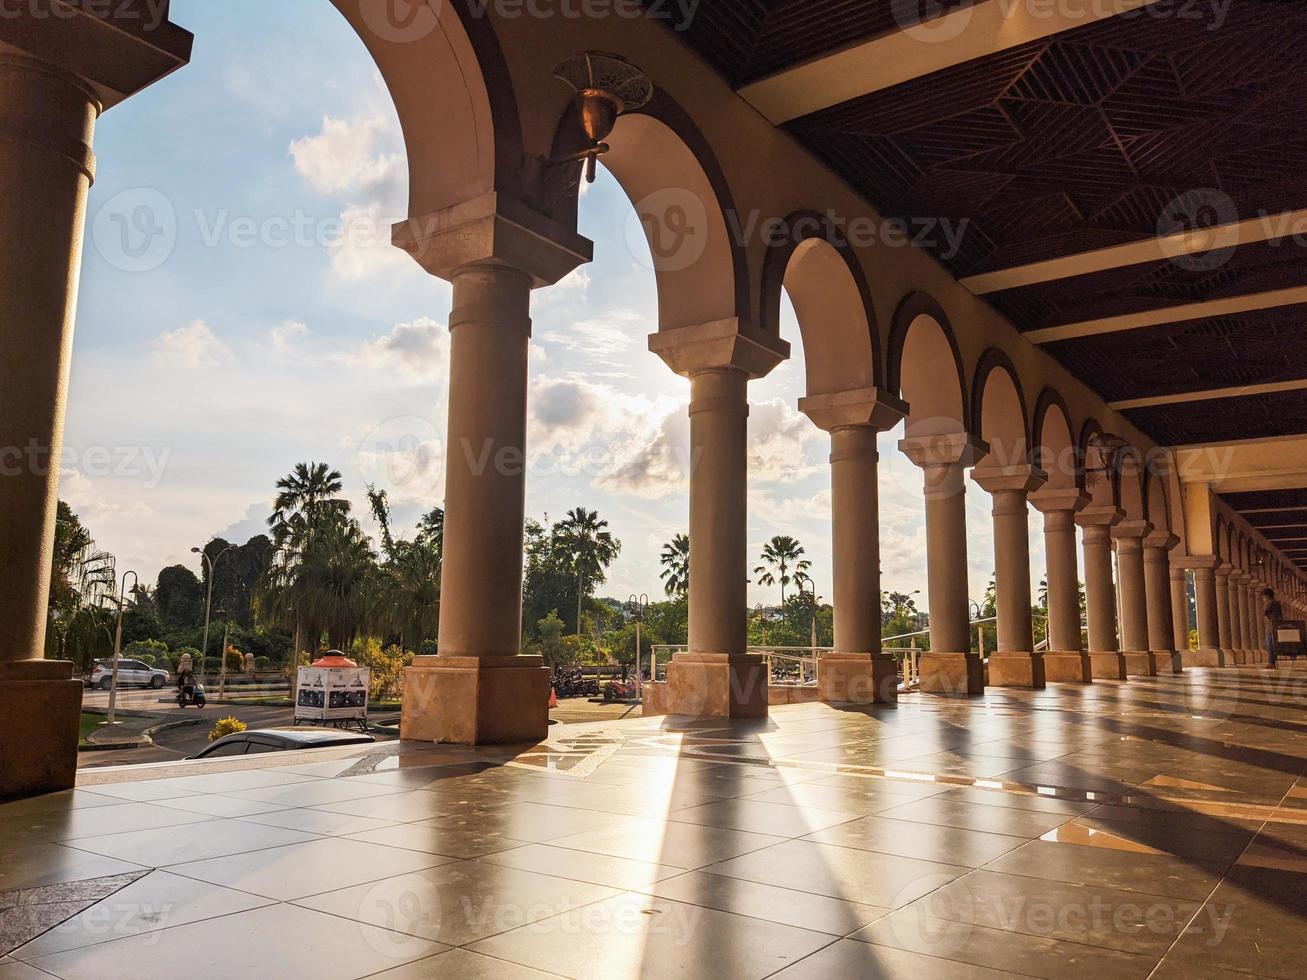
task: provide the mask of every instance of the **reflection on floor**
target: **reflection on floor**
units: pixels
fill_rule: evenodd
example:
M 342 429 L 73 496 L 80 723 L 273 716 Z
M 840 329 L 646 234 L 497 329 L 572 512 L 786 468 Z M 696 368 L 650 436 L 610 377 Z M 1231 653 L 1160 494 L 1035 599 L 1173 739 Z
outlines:
M 846 711 L 814 703 L 775 708 L 769 721 L 749 723 L 655 719 L 555 728 L 548 742 L 517 753 L 411 744 L 83 773 L 77 791 L 0 806 L 0 979 L 164 977 L 634 977 L 1144 977 L 1307 976 L 1307 671 L 1242 668 L 1027 692 L 996 690 L 966 702 L 913 695 L 896 707 Z

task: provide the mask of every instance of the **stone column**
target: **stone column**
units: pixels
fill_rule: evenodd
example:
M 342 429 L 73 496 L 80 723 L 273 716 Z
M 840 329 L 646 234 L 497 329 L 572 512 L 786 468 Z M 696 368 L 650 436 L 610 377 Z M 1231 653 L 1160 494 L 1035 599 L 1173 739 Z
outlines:
M 970 650 L 969 606 L 965 504 L 965 470 L 989 450 L 985 445 L 966 433 L 906 438 L 899 443 L 900 449 L 923 470 L 925 493 L 928 585 L 932 648 L 919 659 L 922 692 L 957 696 L 984 693 L 984 668 L 979 656 Z
M 1116 607 L 1116 592 L 1113 579 L 1111 529 L 1124 516 L 1118 508 L 1095 506 L 1086 509 L 1077 516 L 1077 522 L 1082 530 L 1088 635 L 1088 652 L 1092 677 L 1098 679 L 1125 680 L 1127 675 L 1117 636 Z
M 972 471 L 972 479 L 992 496 L 995 549 L 995 579 L 997 614 L 997 649 L 989 659 L 989 685 L 1039 689 L 1045 686 L 1046 679 L 1043 653 L 1034 651 L 1031 611 L 1028 505 L 1028 494 L 1042 486 L 1048 478 L 1044 472 L 1028 465 L 997 467 L 981 466 Z
M 1222 662 L 1218 621 L 1218 593 L 1215 576 L 1216 560 L 1212 558 L 1194 559 L 1195 598 L 1199 647 L 1194 653 L 1194 667 L 1219 667 Z
M 897 703 L 898 661 L 882 652 L 881 637 L 877 435 L 899 423 L 908 409 L 901 400 L 872 388 L 801 398 L 799 408 L 818 426 L 830 433 L 832 449 L 830 457 L 832 496 L 834 652 L 821 657 L 817 674 L 820 699 L 827 703 Z
M 1119 583 L 1121 644 L 1127 675 L 1154 676 L 1153 662 L 1149 654 L 1149 630 L 1146 585 L 1143 558 L 1143 541 L 1153 530 L 1152 525 L 1145 521 L 1125 521 L 1115 527 L 1112 532 L 1116 546 Z
M 1265 586 L 1259 577 L 1253 577 L 1248 586 L 1248 639 L 1249 663 L 1256 664 L 1263 662 L 1265 658 L 1265 641 L 1266 623 L 1263 613 L 1263 602 L 1261 594 Z
M 1169 552 L 1179 543 L 1179 538 L 1167 531 L 1155 531 L 1145 539 L 1143 556 L 1150 654 L 1155 674 L 1181 673 L 1183 668 L 1180 653 L 1176 646 L 1171 588 Z
M 530 291 L 555 282 L 591 257 L 590 243 L 516 202 L 488 196 L 434 216 L 411 220 L 397 227 L 393 239 L 429 272 L 452 283 L 449 407 L 446 452 L 444 548 L 441 573 L 441 612 L 436 656 L 418 656 L 407 670 L 401 723 L 407 739 L 472 745 L 530 743 L 547 736 L 550 675 L 540 656 L 520 656 L 526 444 L 528 346 L 531 334 Z
M 1046 486 L 1031 496 L 1031 503 L 1043 513 L 1045 546 L 1048 617 L 1048 648 L 1044 655 L 1045 675 L 1048 682 L 1091 683 L 1092 673 L 1082 638 L 1075 515 L 1089 502 L 1077 489 L 1052 489 Z
M 1232 655 L 1230 665 L 1242 665 L 1247 660 L 1247 649 L 1246 622 L 1247 616 L 1246 595 L 1242 584 L 1246 573 L 1241 570 L 1235 570 L 1229 575 L 1228 586 Z
M 142 33 L 137 5 L 101 4 L 98 13 L 76 4 L 11 4 L 0 20 L 0 348 L 0 799 L 33 795 L 71 787 L 75 777 L 82 686 L 68 661 L 43 660 L 63 430 L 89 189 L 95 176 L 93 133 L 100 114 L 187 62 L 192 36 L 162 17 L 150 32 Z
M 1175 648 L 1180 657 L 1181 667 L 1191 666 L 1189 628 L 1189 607 L 1187 589 L 1187 574 L 1184 566 L 1172 563 L 1169 575 L 1170 580 L 1173 638 Z
M 1232 567 L 1227 563 L 1220 563 L 1215 566 L 1213 573 L 1215 596 L 1215 609 L 1217 620 L 1217 642 L 1214 648 L 1217 652 L 1218 666 L 1232 665 L 1235 661 L 1233 638 L 1230 578 Z M 1200 636 L 1201 645 L 1206 647 L 1206 640 Z
M 676 654 L 668 668 L 664 705 L 667 713 L 703 717 L 766 717 L 768 705 L 766 669 L 761 657 L 747 654 L 747 458 L 748 380 L 764 376 L 790 353 L 786 342 L 735 319 L 662 331 L 650 337 L 650 349 L 691 382 L 690 557 L 688 652 Z

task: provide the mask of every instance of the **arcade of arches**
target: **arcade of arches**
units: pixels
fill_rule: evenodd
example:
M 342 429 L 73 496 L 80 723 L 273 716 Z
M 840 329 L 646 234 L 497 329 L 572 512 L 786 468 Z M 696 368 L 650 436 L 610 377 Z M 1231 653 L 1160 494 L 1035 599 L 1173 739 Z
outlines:
M 495 4 L 413 3 L 400 20 L 387 0 L 332 0 L 373 57 L 399 113 L 410 163 L 410 218 L 395 228 L 394 243 L 454 289 L 440 653 L 412 667 L 403 714 L 407 738 L 477 745 L 536 741 L 546 735 L 547 671 L 519 649 L 523 525 L 527 355 L 532 294 L 590 260 L 593 246 L 575 231 L 585 143 L 574 93 L 554 71 L 579 53 L 614 52 L 641 73 L 608 56 L 591 58 L 592 85 L 651 85 L 614 123 L 603 160 L 640 211 L 655 259 L 660 324 L 648 347 L 691 385 L 689 645 L 647 697 L 647 713 L 740 719 L 766 716 L 769 696 L 762 661 L 746 651 L 746 460 L 750 386 L 790 354 L 777 332 L 782 291 L 791 297 L 804 343 L 808 387 L 799 409 L 830 435 L 836 650 L 823 658 L 819 698 L 830 705 L 895 702 L 899 676 L 880 646 L 876 435 L 903 425 L 900 450 L 920 469 L 928 544 L 930 651 L 921 658 L 921 692 L 954 697 L 1236 667 L 1265 661 L 1261 590 L 1274 588 L 1291 619 L 1307 617 L 1307 458 L 1301 382 L 1244 372 L 1246 393 L 1209 381 L 1196 354 L 1188 374 L 1139 356 L 1143 342 L 1171 343 L 1185 327 L 1225 318 L 1239 345 L 1305 300 L 1299 286 L 1249 294 L 1233 285 L 1264 241 L 1232 222 L 1230 274 L 1209 292 L 1191 275 L 1185 304 L 1161 302 L 1131 279 L 1211 248 L 1176 234 L 1161 239 L 1107 218 L 1105 201 L 1074 182 L 1054 195 L 1037 146 L 1041 122 L 1023 115 L 1038 64 L 1049 87 L 1076 77 L 1055 69 L 1071 50 L 1091 57 L 1113 43 L 1111 3 L 1082 24 L 1016 24 L 1018 37 L 967 47 L 940 36 L 917 61 L 894 57 L 917 28 L 841 23 L 840 4 L 813 1 L 814 19 L 853 46 L 830 52 L 781 17 L 749 26 L 754 41 L 733 49 L 722 13 L 758 4 L 714 2 L 681 37 L 656 15 L 557 19 L 503 16 Z M 177 25 L 142 17 L 146 4 L 100 5 L 50 0 L 0 21 L 0 445 L 59 453 L 87 197 L 96 170 L 91 138 L 98 116 L 187 63 L 192 37 Z M 65 664 L 41 660 L 58 473 L 33 466 L 0 482 L 1 797 L 71 785 L 80 687 Z M 992 496 L 999 642 L 986 663 L 970 647 L 964 495 L 968 490 Z M 1010 81 L 1007 138 L 971 131 L 931 98 L 921 79 L 946 78 L 960 111 L 982 116 L 1018 48 L 1031 75 Z M 1029 537 L 1032 508 L 1044 531 L 1049 623 L 1046 650 L 1032 640 Z M 1258 187 L 1285 212 L 1304 188 L 1270 174 L 1229 180 L 1240 214 L 1256 211 Z M 975 219 L 955 253 L 907 217 L 929 207 Z M 1265 4 L 1248 1 L 1232 11 L 1231 38 L 1249 45 L 1266 30 Z M 1198 40 L 1165 35 L 1150 21 L 1125 63 Z M 1177 177 L 1118 173 L 1120 199 L 1176 186 Z M 914 106 L 929 130 L 902 136 L 884 115 L 897 97 Z M 1010 147 L 1006 176 L 991 181 L 970 138 Z M 1222 171 L 1221 147 L 1188 141 L 1189 163 Z M 1249 112 L 1244 141 L 1274 139 Z M 1303 260 L 1273 255 L 1282 282 Z M 1049 197 L 1060 197 L 1079 217 L 1055 219 Z M 978 3 L 972 31 L 985 32 L 988 3 Z

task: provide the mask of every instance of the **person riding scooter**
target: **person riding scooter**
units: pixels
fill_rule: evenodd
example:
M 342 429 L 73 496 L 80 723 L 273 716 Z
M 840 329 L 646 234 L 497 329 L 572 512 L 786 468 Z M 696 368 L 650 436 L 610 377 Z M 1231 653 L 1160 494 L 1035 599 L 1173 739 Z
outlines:
M 202 708 L 205 701 L 202 687 L 197 684 L 193 671 L 188 668 L 180 671 L 177 678 L 178 694 L 178 705 L 184 708 L 189 704 L 195 704 Z

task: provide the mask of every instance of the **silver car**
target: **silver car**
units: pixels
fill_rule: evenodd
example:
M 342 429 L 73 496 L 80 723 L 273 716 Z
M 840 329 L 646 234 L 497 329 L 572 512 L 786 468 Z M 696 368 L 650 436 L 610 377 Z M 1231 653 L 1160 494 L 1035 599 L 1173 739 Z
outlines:
M 170 675 L 168 671 L 160 668 L 153 668 L 140 661 L 124 658 L 119 660 L 118 675 L 118 683 L 119 687 L 136 686 L 160 689 L 169 683 Z M 109 690 L 112 685 L 112 661 L 97 661 L 90 675 L 89 684 L 102 690 Z

